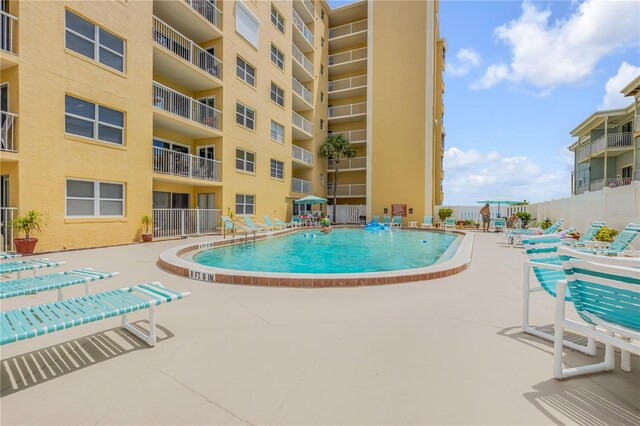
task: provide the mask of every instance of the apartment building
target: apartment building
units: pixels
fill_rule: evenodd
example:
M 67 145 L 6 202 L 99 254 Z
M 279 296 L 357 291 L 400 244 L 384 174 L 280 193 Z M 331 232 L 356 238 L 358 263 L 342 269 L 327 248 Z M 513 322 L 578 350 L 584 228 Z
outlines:
M 324 1 L 298 0 L 253 1 L 249 0 L 58 1 L 54 2 L 0 0 L 0 189 L 1 249 L 10 249 L 12 234 L 6 222 L 20 212 L 35 209 L 48 215 L 48 223 L 38 243 L 38 250 L 66 249 L 129 243 L 140 240 L 142 215 L 154 216 L 153 233 L 158 238 L 214 232 L 220 226 L 220 216 L 232 212 L 261 218 L 265 214 L 286 219 L 299 212 L 292 201 L 309 194 L 325 197 L 332 178 L 325 161 L 318 158 L 319 147 L 329 131 L 346 131 L 360 155 L 341 176 L 346 185 L 363 185 L 357 198 L 340 198 L 340 202 L 359 202 L 373 215 L 397 202 L 410 206 L 416 219 L 431 211 L 440 187 L 442 144 L 442 71 L 444 46 L 437 32 L 437 1 L 362 2 L 332 11 Z

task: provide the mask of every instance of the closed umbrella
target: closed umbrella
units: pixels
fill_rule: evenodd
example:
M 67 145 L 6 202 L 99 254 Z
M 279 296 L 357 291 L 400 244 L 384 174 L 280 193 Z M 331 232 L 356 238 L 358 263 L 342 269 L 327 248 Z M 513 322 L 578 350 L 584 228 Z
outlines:
M 504 196 L 498 195 L 499 196 L 492 197 L 492 199 L 480 201 L 477 202 L 483 204 L 498 205 L 498 218 L 500 215 L 500 205 L 514 205 L 523 203 L 521 200 L 516 200 Z

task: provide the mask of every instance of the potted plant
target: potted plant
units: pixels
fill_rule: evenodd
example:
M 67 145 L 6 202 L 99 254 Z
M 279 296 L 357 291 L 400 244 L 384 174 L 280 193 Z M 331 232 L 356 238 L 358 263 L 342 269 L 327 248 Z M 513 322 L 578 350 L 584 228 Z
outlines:
M 149 227 L 152 225 L 153 221 L 151 217 L 147 215 L 144 215 L 141 220 L 142 223 L 145 227 L 145 233 L 141 234 L 143 242 L 149 242 L 153 240 L 153 234 L 149 232 Z
M 18 234 L 24 234 L 24 238 L 15 238 L 14 241 L 17 253 L 24 254 L 32 254 L 39 239 L 30 237 L 35 232 L 42 232 L 42 228 L 46 225 L 46 218 L 44 214 L 35 210 L 31 210 L 26 212 L 23 216 L 19 216 L 9 222 L 9 226 L 13 227 L 14 231 Z

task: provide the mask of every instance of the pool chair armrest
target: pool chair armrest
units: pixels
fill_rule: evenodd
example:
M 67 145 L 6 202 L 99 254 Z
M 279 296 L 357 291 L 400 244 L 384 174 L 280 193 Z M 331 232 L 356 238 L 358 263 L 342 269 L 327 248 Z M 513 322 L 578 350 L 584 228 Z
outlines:
M 544 269 L 557 270 L 562 271 L 563 269 L 562 265 L 552 264 L 540 262 L 535 262 L 530 260 L 526 260 L 524 263 L 530 269 L 534 267 L 539 267 Z

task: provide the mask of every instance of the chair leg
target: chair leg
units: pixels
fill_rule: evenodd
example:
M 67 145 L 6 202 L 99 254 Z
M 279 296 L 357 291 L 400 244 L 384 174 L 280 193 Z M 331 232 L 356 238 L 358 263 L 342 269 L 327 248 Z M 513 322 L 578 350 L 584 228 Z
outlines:
M 627 372 L 631 372 L 631 359 L 630 352 L 625 350 L 621 350 L 621 370 Z M 623 339 L 630 343 L 631 340 L 627 338 Z
M 124 314 L 122 318 L 122 327 L 126 329 L 137 337 L 139 338 L 152 347 L 156 345 L 157 339 L 156 326 L 156 322 L 155 305 L 151 305 L 149 308 L 149 334 L 145 334 L 137 328 L 130 324 L 127 320 L 127 314 Z

